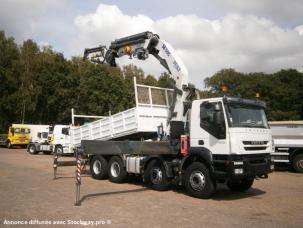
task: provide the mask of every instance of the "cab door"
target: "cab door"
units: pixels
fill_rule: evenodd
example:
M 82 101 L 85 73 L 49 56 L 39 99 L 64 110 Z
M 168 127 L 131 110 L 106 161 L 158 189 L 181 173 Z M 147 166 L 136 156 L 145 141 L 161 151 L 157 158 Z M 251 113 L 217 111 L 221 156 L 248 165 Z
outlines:
M 190 132 L 191 138 L 190 142 L 192 147 L 203 147 L 209 150 L 214 154 L 224 154 L 228 153 L 228 143 L 226 132 L 226 124 L 223 105 L 221 101 L 202 101 L 196 102 L 193 106 L 191 116 L 191 123 Z

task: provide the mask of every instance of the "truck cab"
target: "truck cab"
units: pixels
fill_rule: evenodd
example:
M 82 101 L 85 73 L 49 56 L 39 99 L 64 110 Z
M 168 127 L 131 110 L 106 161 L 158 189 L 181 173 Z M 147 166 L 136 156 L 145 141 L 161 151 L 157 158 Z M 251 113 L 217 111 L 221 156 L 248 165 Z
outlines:
M 9 126 L 8 134 L 7 138 L 6 143 L 7 148 L 11 148 L 16 145 L 21 146 L 27 146 L 25 145 L 29 144 L 30 136 L 30 129 L 26 127 L 14 125 L 13 124 L 10 128 Z
M 54 148 L 54 152 L 60 154 L 66 154 L 73 153 L 73 149 L 72 147 L 71 140 L 69 132 L 70 130 L 70 126 L 68 125 L 55 125 L 54 127 L 53 134 L 54 138 L 53 140 Z
M 272 141 L 271 131 L 268 125 L 264 109 L 265 105 L 263 102 L 239 98 L 229 97 L 223 97 L 219 98 L 212 98 L 193 101 L 190 117 L 190 151 L 194 153 L 200 153 L 211 164 L 213 164 L 213 176 L 217 179 L 223 178 L 224 179 L 228 178 L 232 179 L 239 176 L 263 176 L 270 168 L 273 169 L 270 165 L 270 154 L 274 149 Z
M 54 126 L 49 126 L 48 128 L 48 132 L 37 132 L 37 136 L 35 137 L 35 141 L 32 141 L 29 145 L 27 151 L 31 154 L 39 154 L 37 153 L 42 152 L 45 154 L 49 154 L 53 152 L 60 154 L 74 153 L 73 152 L 71 145 L 69 133 L 69 125 L 56 125 Z

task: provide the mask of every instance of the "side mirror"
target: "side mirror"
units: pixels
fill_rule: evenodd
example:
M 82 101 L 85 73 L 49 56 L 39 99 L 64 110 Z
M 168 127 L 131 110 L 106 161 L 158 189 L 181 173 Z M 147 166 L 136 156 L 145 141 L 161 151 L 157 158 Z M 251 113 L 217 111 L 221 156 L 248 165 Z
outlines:
M 11 128 L 11 133 L 14 137 L 15 129 L 14 128 Z
M 51 134 L 54 130 L 54 126 L 50 125 L 49 128 L 49 133 Z

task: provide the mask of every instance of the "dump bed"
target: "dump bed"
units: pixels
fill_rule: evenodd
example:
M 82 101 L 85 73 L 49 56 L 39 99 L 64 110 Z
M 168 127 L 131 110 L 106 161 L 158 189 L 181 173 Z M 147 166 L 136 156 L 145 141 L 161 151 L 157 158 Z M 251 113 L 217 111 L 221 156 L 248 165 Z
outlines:
M 92 122 L 79 127 L 71 127 L 71 135 L 72 141 L 74 145 L 80 145 L 82 140 L 110 140 L 122 137 L 135 135 L 140 138 L 145 138 L 151 135 L 154 135 L 157 131 L 157 126 L 161 125 L 166 126 L 166 122 L 168 114 L 168 109 L 163 107 L 136 107 L 116 114 L 109 117 Z
M 127 139 L 141 139 L 139 138 L 147 139 L 155 136 L 157 131 L 157 126 L 163 125 L 164 130 L 166 129 L 169 110 L 169 106 L 172 100 L 173 90 L 150 86 L 140 85 L 135 83 L 135 89 L 136 107 L 126 110 L 104 118 L 78 127 L 72 127 L 70 132 L 72 144 L 76 146 L 80 145 L 82 140 L 102 140 Z
M 270 127 L 272 132 L 272 136 L 274 140 L 274 143 L 276 147 L 303 147 L 303 121 L 277 121 L 273 122 L 269 122 Z

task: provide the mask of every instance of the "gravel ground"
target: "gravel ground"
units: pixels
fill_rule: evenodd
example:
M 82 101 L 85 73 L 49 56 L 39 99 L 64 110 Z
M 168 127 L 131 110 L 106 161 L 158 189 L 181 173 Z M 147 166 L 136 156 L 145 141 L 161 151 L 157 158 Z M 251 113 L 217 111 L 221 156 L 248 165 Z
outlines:
M 42 227 L 74 227 L 78 224 L 89 228 L 91 224 L 101 227 L 209 227 L 303 227 L 302 219 L 303 203 L 303 174 L 298 174 L 287 171 L 273 172 L 268 179 L 255 181 L 253 187 L 245 193 L 232 193 L 224 185 L 219 185 L 215 195 L 209 200 L 198 199 L 187 196 L 183 188 L 177 187 L 167 192 L 157 192 L 144 187 L 138 179 L 132 178 L 128 183 L 120 184 L 115 184 L 105 180 L 101 181 L 95 180 L 86 175 L 82 177 L 81 194 L 81 206 L 74 206 L 75 194 L 75 167 L 60 167 L 58 171 L 59 179 L 53 180 L 52 164 L 53 157 L 49 155 L 30 155 L 23 149 L 10 149 L 0 148 L 0 192 L 1 196 L 0 207 L 0 227 L 11 227 L 8 223 L 28 223 L 30 227 L 38 227 L 37 223 Z M 14 225 L 19 228 L 24 225 Z M 60 225 L 54 223 L 64 223 Z

